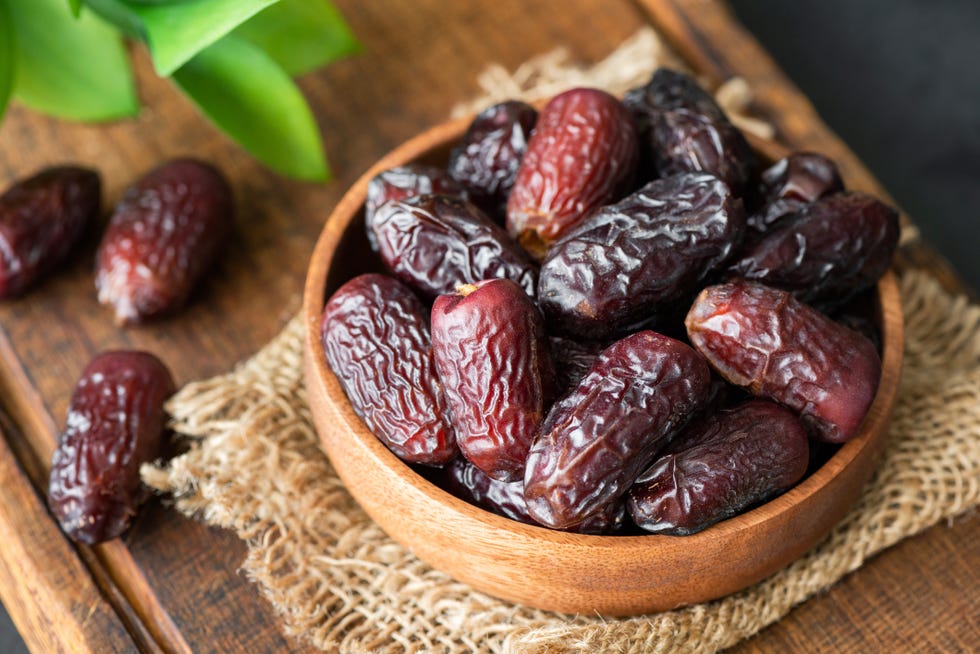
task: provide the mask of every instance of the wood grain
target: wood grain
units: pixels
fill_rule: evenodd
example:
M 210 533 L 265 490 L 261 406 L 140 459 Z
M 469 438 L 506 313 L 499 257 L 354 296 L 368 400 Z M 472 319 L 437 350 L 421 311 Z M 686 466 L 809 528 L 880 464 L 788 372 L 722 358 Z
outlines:
M 129 652 L 138 650 L 132 636 L 112 607 L 103 597 L 82 561 L 53 521 L 37 518 L 46 514 L 43 503 L 20 468 L 4 438 L 0 440 L 0 480 L 4 481 L 0 498 L 0 596 L 25 642 L 35 652 L 63 651 L 67 642 L 78 652 Z M 6 436 L 7 429 L 0 429 L 0 435 Z
M 789 113 L 807 117 L 805 101 L 719 2 L 682 3 L 578 0 L 534 2 L 459 3 L 431 0 L 408 3 L 364 3 L 342 0 L 337 3 L 364 45 L 364 54 L 302 78 L 301 86 L 313 104 L 337 180 L 329 185 L 300 184 L 270 174 L 207 125 L 189 102 L 153 75 L 145 55 L 136 50 L 137 75 L 144 108 L 137 120 L 90 126 L 54 121 L 13 106 L 0 127 L 0 186 L 47 164 L 71 161 L 97 166 L 103 173 L 106 207 L 111 207 L 127 184 L 166 157 L 193 154 L 216 162 L 234 182 L 239 210 L 236 231 L 221 262 L 180 317 L 143 328 L 120 331 L 93 298 L 92 265 L 98 230 L 94 230 L 67 266 L 24 298 L 0 306 L 0 401 L 18 429 L 3 434 L 35 491 L 44 489 L 48 461 L 77 374 L 92 355 L 111 346 L 148 348 L 166 360 L 180 383 L 225 371 L 269 340 L 298 308 L 304 272 L 316 236 L 334 203 L 369 164 L 404 139 L 442 121 L 453 104 L 478 93 L 475 78 L 491 60 L 511 69 L 533 56 L 564 45 L 583 63 L 602 58 L 654 14 L 666 25 L 671 20 L 693 36 L 675 39 L 700 69 L 744 76 L 757 88 L 760 111 L 779 120 L 781 136 L 800 147 Z M 166 635 L 173 628 L 193 651 L 290 651 L 309 649 L 281 635 L 278 621 L 252 585 L 237 571 L 246 549 L 232 534 L 204 527 L 154 504 L 125 539 L 98 551 L 74 550 L 92 584 L 138 649 L 183 649 Z M 764 648 L 769 633 L 777 635 L 767 651 L 809 651 L 807 635 L 819 632 L 840 651 L 902 651 L 905 641 L 937 645 L 978 642 L 975 621 L 933 620 L 937 606 L 969 607 L 976 596 L 976 548 L 980 526 L 974 521 L 934 530 L 879 557 L 828 594 L 810 602 L 754 642 Z M 21 585 L 0 579 L 5 604 L 26 617 L 48 612 L 55 595 L 41 602 Z M 804 144 L 848 159 L 846 175 L 860 174 L 852 154 L 821 128 Z M 1 551 L 47 552 L 32 540 L 38 532 L 11 529 Z M 44 642 L 31 641 L 34 651 L 72 650 L 71 632 L 53 631 Z M 895 613 L 880 622 L 859 607 L 874 606 L 885 592 L 895 597 Z M 47 539 L 58 533 L 41 502 L 27 503 Z M 918 595 L 884 581 L 917 575 L 929 580 Z M 928 250 L 915 249 L 913 262 L 945 274 Z M 856 608 L 846 617 L 824 608 L 840 604 Z M 794 615 L 815 610 L 797 623 Z

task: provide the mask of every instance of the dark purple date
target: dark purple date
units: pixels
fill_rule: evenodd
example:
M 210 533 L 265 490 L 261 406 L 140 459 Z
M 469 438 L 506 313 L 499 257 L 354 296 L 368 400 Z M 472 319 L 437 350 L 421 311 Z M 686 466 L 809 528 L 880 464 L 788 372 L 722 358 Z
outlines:
M 365 203 L 365 218 L 366 232 L 370 245 L 375 252 L 378 248 L 375 234 L 370 227 L 374 222 L 373 217 L 378 208 L 387 202 L 402 200 L 426 194 L 440 194 L 465 198 L 465 190 L 460 184 L 450 177 L 449 173 L 438 167 L 419 164 L 408 164 L 381 172 L 369 181 Z
M 588 373 L 571 393 L 556 403 L 549 413 L 529 453 L 525 475 L 525 495 L 530 515 L 544 525 L 559 529 L 571 527 L 618 502 L 657 453 L 701 406 L 709 391 L 710 371 L 703 357 L 683 343 L 651 331 L 642 331 L 616 342 L 601 353 Z
M 661 68 L 656 71 L 645 86 L 630 90 L 623 100 L 632 113 L 658 172 L 662 177 L 685 172 L 707 172 L 719 177 L 737 194 L 743 193 L 755 167 L 755 155 L 740 131 L 732 125 L 714 99 L 690 77 L 677 71 Z
M 66 534 L 76 541 L 91 545 L 117 537 L 127 529 L 146 493 L 140 484 L 139 466 L 163 455 L 165 446 L 164 432 L 165 424 L 164 401 L 176 390 L 168 369 L 152 354 L 136 351 L 112 351 L 98 355 L 86 367 L 77 383 L 70 402 L 65 428 L 52 459 L 48 493 L 49 505 Z
M 453 433 L 445 421 L 445 399 L 434 368 L 426 309 L 410 289 L 393 278 L 377 274 L 365 274 L 348 281 L 335 292 L 325 307 L 322 320 L 321 337 L 327 360 L 357 413 L 373 433 L 396 455 L 407 462 L 429 465 L 443 465 L 455 457 L 458 451 Z
M 756 212 L 748 216 L 748 227 L 763 234 L 781 220 L 802 209 L 807 204 L 820 198 L 843 190 L 843 184 L 836 166 L 831 160 L 817 153 L 796 152 L 778 161 L 761 174 L 761 194 L 763 198 L 763 206 Z
M 458 146 L 452 150 L 447 168 L 450 176 L 466 188 L 475 203 L 485 208 L 494 218 L 505 215 L 508 196 L 513 186 L 538 115 L 533 107 L 523 102 L 512 100 L 491 106 L 476 116 Z
M 226 240 L 232 225 L 233 203 L 231 189 L 221 173 L 208 164 L 191 159 L 177 159 L 164 164 L 151 171 L 126 191 L 109 222 L 97 253 L 96 287 L 99 301 L 114 308 L 116 321 L 123 324 L 135 323 L 173 312 L 183 304 Z
M 740 282 L 707 287 L 698 297 L 687 316 L 686 325 L 691 342 L 723 377 L 735 385 L 748 388 L 753 394 L 771 399 L 798 412 L 807 428 L 818 438 L 830 442 L 844 442 L 855 435 L 875 395 L 881 371 L 881 363 L 874 345 L 865 337 L 833 321 L 820 312 L 800 302 L 787 292 L 757 284 Z
M 456 294 L 438 296 L 432 308 L 432 344 L 436 369 L 441 380 L 460 451 L 471 462 L 492 478 L 506 482 L 522 479 L 528 451 L 553 398 L 554 372 L 541 315 L 534 303 L 516 283 L 504 278 L 460 286 Z
M 767 400 L 752 400 L 735 408 L 721 411 L 693 423 L 672 441 L 663 455 L 639 477 L 629 492 L 628 507 L 634 523 L 652 533 L 683 535 L 695 533 L 748 507 L 788 488 L 800 480 L 806 471 L 809 459 L 807 434 L 799 419 L 791 411 Z
M 740 255 L 730 266 L 731 275 L 789 291 L 802 301 L 815 304 L 838 306 L 854 295 L 874 285 L 888 268 L 899 239 L 898 212 L 871 197 L 860 193 L 849 192 L 827 196 L 808 205 L 794 215 L 785 219 Z
M 380 257 L 394 275 L 428 297 L 454 293 L 457 286 L 495 278 L 506 278 L 516 282 L 533 298 L 537 279 L 537 267 L 503 230 L 474 205 L 461 199 L 438 195 L 423 195 L 407 199 L 388 202 L 378 208 L 368 226 L 375 236 Z
M 45 169 L 29 178 L 16 182 L 0 198 L 0 298 L 12 297 L 22 293 L 45 274 L 63 261 L 83 234 L 85 227 L 97 217 L 100 205 L 101 182 L 98 173 L 89 169 L 65 166 Z
M 489 477 L 463 457 L 459 457 L 447 466 L 440 481 L 445 490 L 460 498 L 485 510 L 522 523 L 539 525 L 528 513 L 523 488 L 523 480 L 512 482 L 499 481 Z M 627 525 L 625 501 L 609 504 L 607 509 L 591 516 L 568 530 L 576 533 L 591 534 L 610 534 L 622 532 Z
M 696 292 L 704 278 L 733 252 L 742 238 L 745 218 L 741 200 L 733 196 L 727 185 L 711 174 L 687 173 L 653 181 L 618 203 L 598 210 L 554 245 L 543 262 L 539 277 L 538 292 L 539 303 L 549 323 L 563 333 L 592 338 L 607 336 L 630 327 L 670 308 L 672 304 Z

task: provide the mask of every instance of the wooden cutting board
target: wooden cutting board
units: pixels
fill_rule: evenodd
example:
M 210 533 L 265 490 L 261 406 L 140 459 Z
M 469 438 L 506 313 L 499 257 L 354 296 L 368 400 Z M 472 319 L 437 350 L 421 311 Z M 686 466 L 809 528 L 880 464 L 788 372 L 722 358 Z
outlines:
M 114 204 L 127 184 L 165 158 L 189 153 L 216 162 L 233 181 L 239 209 L 235 235 L 217 268 L 180 316 L 150 326 L 120 330 L 95 299 L 92 271 L 97 236 L 92 234 L 66 267 L 25 297 L 0 306 L 0 597 L 32 651 L 131 652 L 237 652 L 306 651 L 310 648 L 282 635 L 277 619 L 252 585 L 237 571 L 246 549 L 232 534 L 185 519 L 159 501 L 152 503 L 125 537 L 93 548 L 76 546 L 62 536 L 44 507 L 48 465 L 76 378 L 91 356 L 108 348 L 143 348 L 165 359 L 180 384 L 223 372 L 267 342 L 298 308 L 306 262 L 324 220 L 343 191 L 370 163 L 402 140 L 444 119 L 453 104 L 477 94 L 475 77 L 491 61 L 511 69 L 533 56 L 563 45 L 584 62 L 599 60 L 644 24 L 652 21 L 696 70 L 717 81 L 742 75 L 756 92 L 756 112 L 777 127 L 777 138 L 792 147 L 820 150 L 838 161 L 849 186 L 884 194 L 855 156 L 825 127 L 808 102 L 733 17 L 725 3 L 709 0 L 608 0 L 600 5 L 590 0 L 455 2 L 370 3 L 336 2 L 365 47 L 363 54 L 301 79 L 321 126 L 336 179 L 326 186 L 288 181 L 266 171 L 209 126 L 180 94 L 154 76 L 143 51 L 134 52 L 144 109 L 138 119 L 100 127 L 52 121 L 14 106 L 0 128 L 0 182 L 2 186 L 45 165 L 74 160 L 102 171 L 107 207 Z M 902 542 L 738 649 L 742 651 L 965 651 L 976 646 L 976 610 L 980 597 L 976 581 L 980 520 L 973 516 Z M 902 251 L 903 264 L 930 268 L 949 288 L 960 288 L 954 274 L 930 249 L 919 246 Z

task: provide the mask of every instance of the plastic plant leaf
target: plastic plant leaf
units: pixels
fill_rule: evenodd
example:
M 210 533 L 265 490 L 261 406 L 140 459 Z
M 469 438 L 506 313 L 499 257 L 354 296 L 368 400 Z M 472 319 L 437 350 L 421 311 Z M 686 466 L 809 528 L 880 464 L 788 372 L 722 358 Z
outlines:
M 14 82 L 15 65 L 14 61 L 15 53 L 14 32 L 7 4 L 9 0 L 0 0 L 0 119 L 2 119 L 11 94 Z
M 360 45 L 338 10 L 328 0 L 282 0 L 276 4 L 263 10 L 238 27 L 235 33 L 246 38 L 261 48 L 274 59 L 291 75 L 296 76 L 312 71 L 333 60 L 356 53 L 360 50 Z
M 32 109 L 61 118 L 90 122 L 106 121 L 134 115 L 139 109 L 127 53 L 118 32 L 91 11 L 83 12 L 78 18 L 74 18 L 64 0 L 36 0 L 11 2 L 7 4 L 17 38 L 14 97 Z
M 329 174 L 317 125 L 303 96 L 290 77 L 274 60 L 258 47 L 235 35 L 228 35 L 201 52 L 173 74 L 173 79 L 182 91 L 191 98 L 212 122 L 257 158 L 272 169 L 285 175 L 305 180 L 322 181 L 328 179 Z
M 200 52 L 220 39 L 260 11 L 275 3 L 279 0 L 201 0 L 163 4 L 134 3 L 130 0 L 127 4 L 132 12 L 140 18 L 150 49 L 155 69 L 160 76 L 169 76 Z

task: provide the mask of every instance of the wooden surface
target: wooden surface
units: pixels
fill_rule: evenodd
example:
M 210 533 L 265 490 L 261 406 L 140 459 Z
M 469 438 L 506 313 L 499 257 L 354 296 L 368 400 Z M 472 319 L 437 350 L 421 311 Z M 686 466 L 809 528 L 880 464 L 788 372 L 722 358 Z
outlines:
M 337 2 L 364 45 L 364 53 L 301 80 L 322 127 L 336 180 L 325 187 L 291 182 L 268 173 L 210 128 L 185 99 L 153 76 L 144 54 L 135 53 L 144 110 L 138 120 L 103 126 L 82 126 L 50 120 L 13 107 L 0 128 L 0 184 L 49 164 L 75 160 L 101 169 L 109 207 L 127 184 L 164 158 L 189 153 L 215 161 L 234 182 L 239 207 L 236 234 L 215 271 L 182 316 L 147 327 L 121 331 L 94 299 L 92 266 L 97 235 L 92 234 L 65 268 L 22 299 L 0 305 L 0 404 L 4 413 L 0 473 L 3 486 L 0 513 L 0 597 L 33 651 L 309 651 L 305 645 L 283 637 L 272 611 L 238 571 L 245 547 L 228 533 L 206 528 L 154 503 L 124 538 L 95 548 L 75 547 L 59 535 L 43 506 L 47 467 L 75 379 L 93 354 L 110 347 L 141 347 L 155 352 L 170 365 L 179 384 L 224 371 L 263 345 L 297 309 L 306 263 L 322 223 L 341 194 L 373 160 L 408 137 L 444 119 L 453 103 L 476 94 L 475 76 L 492 60 L 510 69 L 532 56 L 563 45 L 585 62 L 598 60 L 652 17 L 696 68 L 718 80 L 735 73 L 744 76 L 757 92 L 759 114 L 776 123 L 781 139 L 793 146 L 818 149 L 838 159 L 851 186 L 874 189 L 874 182 L 847 149 L 821 125 L 810 107 L 720 3 L 707 0 L 608 0 L 599 8 L 592 0 L 470 2 L 366 3 L 344 0 Z M 971 651 L 980 640 L 977 615 L 980 523 L 975 514 L 903 542 L 737 649 L 755 652 Z M 927 249 L 903 252 L 905 262 L 937 270 L 951 287 L 958 282 Z

